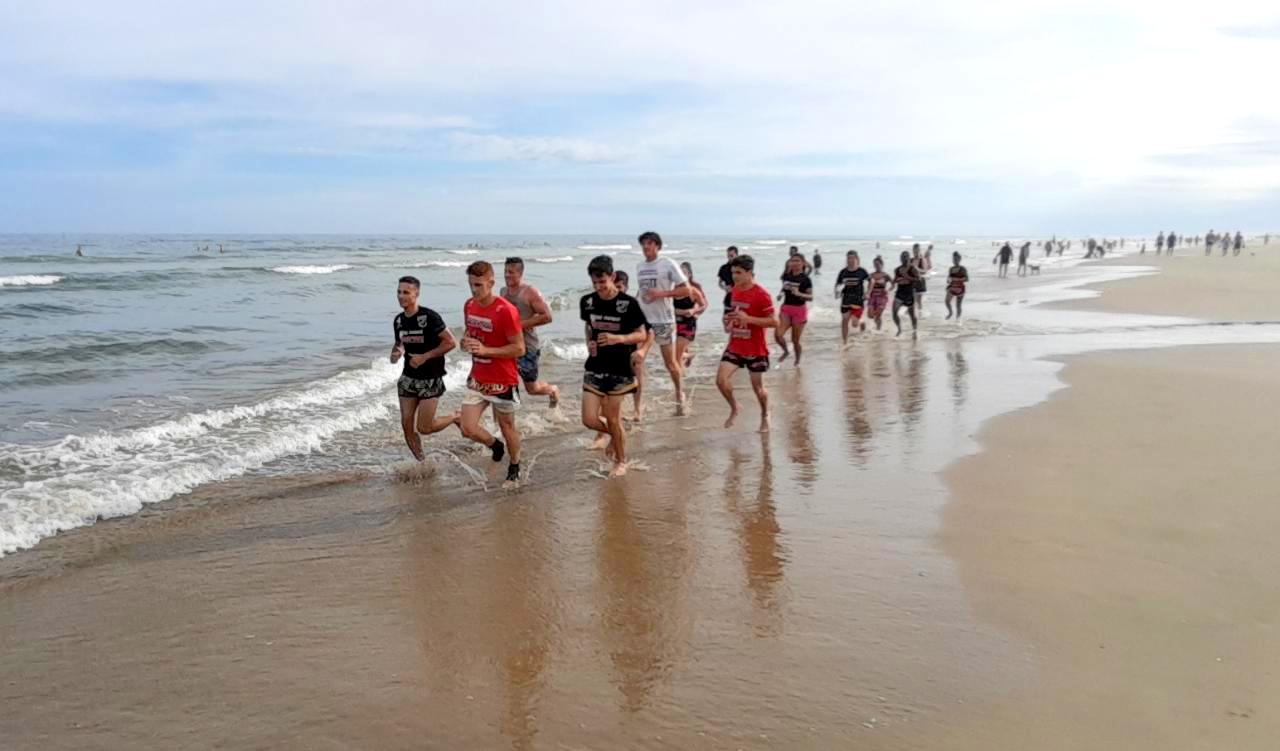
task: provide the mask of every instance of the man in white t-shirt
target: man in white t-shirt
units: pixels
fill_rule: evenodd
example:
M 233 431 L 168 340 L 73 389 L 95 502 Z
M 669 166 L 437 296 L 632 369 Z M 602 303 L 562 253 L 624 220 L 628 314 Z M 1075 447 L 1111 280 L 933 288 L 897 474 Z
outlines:
M 682 368 L 674 353 L 676 320 L 673 299 L 686 297 L 690 294 L 688 281 L 679 266 L 673 261 L 659 255 L 663 243 L 657 232 L 642 233 L 638 239 L 646 259 L 637 266 L 634 282 L 634 288 L 661 352 L 664 363 L 673 381 L 677 404 L 676 416 L 685 415 L 685 405 Z M 642 353 L 647 354 L 647 346 Z

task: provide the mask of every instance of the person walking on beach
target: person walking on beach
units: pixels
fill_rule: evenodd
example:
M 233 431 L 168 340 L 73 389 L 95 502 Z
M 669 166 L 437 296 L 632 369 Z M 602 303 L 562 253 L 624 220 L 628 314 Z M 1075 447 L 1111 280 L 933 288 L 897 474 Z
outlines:
M 748 255 L 740 255 L 731 262 L 735 283 L 732 293 L 729 336 L 717 373 L 716 385 L 730 407 L 730 414 L 724 425 L 726 429 L 733 426 L 739 413 L 739 407 L 735 398 L 732 379 L 738 369 L 744 368 L 748 370 L 751 383 L 760 407 L 761 418 L 759 432 L 767 432 L 770 427 L 767 391 L 762 378 L 770 368 L 768 347 L 764 330 L 777 327 L 778 319 L 775 314 L 772 297 L 766 289 L 756 283 L 754 275 L 754 260 Z
M 545 395 L 549 397 L 549 406 L 554 409 L 559 404 L 559 390 L 556 386 L 539 380 L 540 343 L 536 328 L 552 323 L 552 312 L 537 287 L 524 283 L 524 260 L 519 257 L 508 257 L 504 265 L 504 277 L 505 285 L 501 291 L 501 296 L 516 307 L 519 314 L 525 343 L 525 353 L 517 362 L 517 368 L 527 393 L 533 395 Z
M 958 252 L 953 252 L 952 256 L 953 264 L 948 272 L 948 281 L 945 302 L 947 310 L 947 320 L 952 318 L 952 302 L 955 302 L 955 316 L 958 323 L 961 319 L 962 313 L 962 305 L 969 277 L 967 270 L 961 263 L 962 255 Z
M 1232 243 L 1232 235 L 1229 231 L 1225 231 L 1221 239 L 1222 257 L 1226 257 L 1229 250 L 1230 250 Z
M 1175 233 L 1169 232 L 1166 238 L 1166 255 L 1172 256 L 1177 242 L 1177 237 Z
M 926 280 L 931 264 L 922 254 L 919 243 L 913 244 L 911 261 L 917 272 L 914 288 L 914 311 L 913 319 L 923 316 L 924 308 L 924 297 L 927 291 L 927 284 Z
M 882 329 L 882 315 L 888 304 L 889 298 L 889 291 L 892 285 L 892 279 L 884 270 L 884 262 L 881 256 L 877 255 L 873 260 L 873 269 L 868 278 L 869 285 L 868 294 L 868 316 L 874 323 L 877 331 Z
M 520 480 L 521 439 L 514 419 L 519 406 L 519 375 L 516 362 L 525 352 L 525 342 L 519 314 L 514 305 L 494 293 L 495 279 L 492 264 L 478 260 L 467 267 L 466 273 L 471 293 L 463 308 L 465 333 L 461 348 L 472 355 L 472 365 L 458 418 L 459 427 L 465 437 L 490 449 L 493 462 L 500 462 L 506 454 L 510 456 L 504 487 L 514 487 Z M 482 415 L 490 405 L 505 443 L 488 432 L 481 423 Z
M 1164 247 L 1165 239 L 1163 231 L 1158 234 L 1156 241 L 1156 255 L 1161 255 Z
M 1018 256 L 1017 276 L 1025 276 L 1028 271 L 1028 266 L 1031 249 L 1031 243 L 1027 240 L 1020 248 Z
M 1213 247 L 1217 240 L 1215 230 L 1211 229 L 1206 235 L 1204 239 L 1205 255 L 1206 257 L 1210 255 Z
M 397 385 L 401 424 L 406 444 L 417 461 L 425 459 L 420 436 L 436 433 L 455 423 L 454 416 L 436 418 L 438 399 L 445 391 L 445 355 L 456 347 L 456 340 L 437 312 L 419 305 L 420 281 L 412 276 L 403 276 L 398 280 L 397 301 L 403 311 L 393 320 L 394 341 L 389 360 L 393 365 L 403 359 L 404 363 Z
M 647 336 L 644 342 L 632 353 L 631 357 L 633 368 L 636 378 L 636 389 L 632 391 L 633 407 L 632 414 L 629 419 L 639 422 L 643 420 L 643 392 L 645 381 L 645 372 L 644 365 L 647 354 L 655 343 L 656 339 L 651 326 L 646 325 Z M 629 294 L 629 276 L 625 270 L 617 269 L 614 273 L 615 284 L 620 292 L 624 294 Z M 603 448 L 604 443 L 602 437 L 599 448 Z
M 790 354 L 785 337 L 789 330 L 795 351 L 795 365 L 799 367 L 802 355 L 801 338 L 807 322 L 807 304 L 813 297 L 811 280 L 805 269 L 806 265 L 804 257 L 799 254 L 789 257 L 787 269 L 781 276 L 782 290 L 777 297 L 782 303 L 779 313 L 779 322 L 775 332 L 775 341 L 782 350 L 780 363 L 786 360 Z
M 1233 246 L 1233 257 L 1238 257 L 1243 249 L 1243 235 L 1238 230 L 1235 234 Z
M 634 373 L 632 355 L 647 339 L 647 323 L 639 301 L 621 292 L 616 285 L 612 258 L 605 254 L 592 259 L 587 267 L 594 291 L 580 299 L 580 318 L 584 321 L 588 357 L 584 365 L 583 390 L 581 413 L 583 425 L 600 434 L 600 440 L 606 441 L 605 452 L 614 462 L 608 477 L 619 477 L 626 473 L 626 443 L 621 411 L 626 394 L 635 390 L 637 385 Z
M 1007 273 L 1013 254 L 1013 250 L 1010 243 L 1006 241 L 1000 248 L 997 253 L 995 258 L 993 258 L 993 263 L 998 263 L 998 278 L 1007 278 Z M 1085 257 L 1087 258 L 1091 257 L 1092 251 Z
M 814 275 L 820 274 L 820 272 L 822 265 L 822 259 L 819 248 L 815 248 L 813 258 L 812 266 Z
M 918 324 L 915 309 L 916 294 L 915 289 L 919 274 L 919 270 L 912 261 L 909 252 L 903 251 L 900 257 L 900 266 L 895 269 L 893 282 L 895 287 L 895 296 L 892 309 L 892 316 L 897 329 L 896 335 L 900 335 L 902 331 L 899 309 L 906 307 L 912 323 L 913 337 L 917 335 Z
M 690 296 L 681 298 L 675 298 L 673 302 L 677 318 L 676 327 L 676 356 L 683 368 L 688 368 L 692 361 L 693 354 L 691 346 L 696 337 L 698 318 L 707 308 L 709 304 L 702 287 L 693 277 L 692 268 L 690 262 L 682 262 L 680 266 L 690 285 Z
M 726 250 L 726 262 L 720 266 L 717 272 L 717 276 L 719 288 L 724 292 L 723 307 L 724 314 L 727 315 L 731 308 L 731 298 L 733 283 L 731 261 L 738 255 L 739 251 L 736 246 L 729 246 Z
M 835 296 L 841 300 L 841 324 L 842 342 L 847 346 L 851 325 L 858 323 L 860 331 L 866 332 L 866 323 L 863 317 L 864 302 L 867 282 L 870 276 L 866 270 L 860 266 L 859 254 L 854 250 L 848 250 L 846 257 L 846 266 L 838 273 L 834 288 Z
M 683 368 L 675 354 L 675 327 L 676 321 L 673 298 L 688 297 L 690 287 L 678 265 L 669 258 L 661 257 L 662 239 L 658 233 L 650 231 L 642 233 L 638 238 L 645 260 L 638 264 L 636 272 L 637 286 L 642 308 L 649 323 L 674 387 L 676 403 L 676 416 L 683 416 L 686 410 L 683 380 Z

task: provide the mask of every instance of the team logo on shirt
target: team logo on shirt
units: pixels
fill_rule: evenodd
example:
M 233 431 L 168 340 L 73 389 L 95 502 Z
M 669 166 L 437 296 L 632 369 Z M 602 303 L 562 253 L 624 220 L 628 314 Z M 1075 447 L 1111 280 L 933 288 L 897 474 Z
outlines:
M 594 298 L 588 297 L 585 302 L 585 307 L 588 311 L 593 309 Z
M 427 315 L 417 316 L 417 325 L 420 327 L 426 327 L 429 319 Z
M 624 313 L 628 310 L 630 302 L 629 300 L 619 300 L 616 304 L 616 311 L 619 313 Z

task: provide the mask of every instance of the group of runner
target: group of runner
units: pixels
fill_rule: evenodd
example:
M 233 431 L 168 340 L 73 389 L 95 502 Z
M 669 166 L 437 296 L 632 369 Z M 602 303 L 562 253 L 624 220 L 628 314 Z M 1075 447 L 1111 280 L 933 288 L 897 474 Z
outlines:
M 456 425 L 465 437 L 489 449 L 493 462 L 508 460 L 506 486 L 520 482 L 521 439 L 515 420 L 522 385 L 528 394 L 548 396 L 551 407 L 559 405 L 559 388 L 539 379 L 540 341 L 536 330 L 552 321 L 551 309 L 539 291 L 524 281 L 524 261 L 514 256 L 504 262 L 504 287 L 497 291 L 493 265 L 479 260 L 465 269 L 471 295 L 463 307 L 465 333 L 459 344 L 438 313 L 419 304 L 420 281 L 413 276 L 400 277 L 396 294 L 402 311 L 393 322 L 394 341 L 389 361 L 405 363 L 397 384 L 403 437 L 416 460 L 425 459 L 421 438 Z M 643 361 L 656 343 L 673 385 L 677 417 L 687 413 L 683 371 L 690 364 L 699 317 L 710 305 L 688 262 L 680 265 L 661 255 L 662 239 L 656 232 L 645 232 L 638 238 L 644 257 L 634 273 L 639 298 L 627 294 L 631 279 L 606 254 L 591 258 L 587 268 L 593 291 L 580 298 L 579 309 L 587 350 L 582 386 L 581 424 L 599 434 L 595 443 L 612 461 L 611 478 L 625 474 L 627 463 L 622 411 L 627 394 L 633 395 L 635 419 L 642 419 Z M 813 294 L 812 275 L 821 264 L 817 252 L 813 265 L 793 246 L 781 278 L 782 288 L 776 299 L 757 281 L 755 260 L 731 245 L 716 277 L 724 294 L 722 323 L 728 338 L 716 375 L 716 385 L 731 410 L 724 427 L 732 427 L 740 411 L 732 381 L 737 371 L 745 368 L 760 408 L 760 432 L 769 430 L 768 394 L 762 377 L 771 367 L 766 330 L 772 329 L 785 361 L 793 350 L 797 366 L 802 356 L 801 340 Z M 910 253 L 904 251 L 893 274 L 885 273 L 883 258 L 875 257 L 870 273 L 862 267 L 858 252 L 850 250 L 835 281 L 834 294 L 840 301 L 844 342 L 855 324 L 865 332 L 868 318 L 880 329 L 882 315 L 893 294 L 892 317 L 901 335 L 900 309 L 906 308 L 914 330 L 925 292 L 932 247 L 923 254 L 918 243 Z M 459 412 L 438 417 L 438 401 L 445 391 L 446 354 L 459 346 L 473 357 Z M 969 275 L 956 252 L 947 282 L 947 318 L 959 317 Z M 480 418 L 491 407 L 501 436 L 486 431 Z

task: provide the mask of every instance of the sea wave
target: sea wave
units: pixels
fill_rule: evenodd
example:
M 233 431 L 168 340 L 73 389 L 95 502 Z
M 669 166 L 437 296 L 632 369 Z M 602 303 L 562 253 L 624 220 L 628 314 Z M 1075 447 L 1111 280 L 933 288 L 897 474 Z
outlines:
M 182 339 L 162 337 L 152 339 L 129 341 L 97 341 L 93 343 L 38 347 L 0 352 L 0 356 L 13 362 L 42 363 L 48 364 L 93 362 L 112 359 L 141 357 L 161 355 L 166 356 L 178 356 L 198 354 L 214 351 L 237 349 L 235 345 L 211 339 Z
M 353 268 L 350 264 L 333 264 L 331 265 L 291 265 L 272 267 L 267 270 L 279 273 L 311 275 L 318 274 L 328 274 Z
M 56 284 L 65 278 L 59 275 L 16 275 L 14 276 L 0 276 L 0 287 L 46 286 Z
M 418 262 L 402 264 L 386 264 L 379 267 L 383 268 L 465 268 L 471 264 L 466 261 L 447 261 L 434 261 Z
M 479 250 L 471 249 L 459 249 L 455 250 L 448 250 L 447 253 L 455 255 L 477 255 L 481 252 Z
M 575 246 L 577 250 L 584 250 L 588 251 L 593 250 L 629 250 L 632 246 L 629 244 L 584 244 L 584 245 Z
M 542 258 L 528 258 L 528 262 L 543 263 L 554 263 L 569 262 L 574 260 L 574 256 L 570 255 L 566 255 L 564 256 Z
M 71 306 L 48 303 L 23 303 L 16 305 L 0 308 L 0 319 L 9 318 L 39 318 L 47 316 L 81 312 L 76 308 Z

